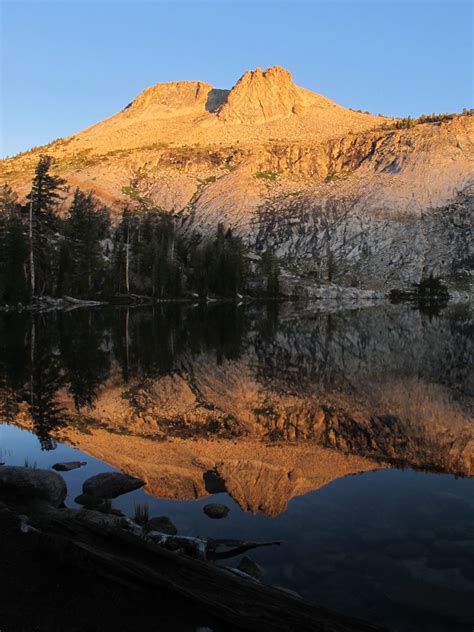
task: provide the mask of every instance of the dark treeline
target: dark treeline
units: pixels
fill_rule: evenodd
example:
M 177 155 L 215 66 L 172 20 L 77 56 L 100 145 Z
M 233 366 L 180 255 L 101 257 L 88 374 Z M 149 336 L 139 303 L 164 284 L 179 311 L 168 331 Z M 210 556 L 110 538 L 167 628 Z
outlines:
M 66 181 L 51 173 L 52 159 L 44 154 L 38 161 L 30 192 L 24 204 L 20 204 L 17 195 L 8 184 L 0 188 L 0 302 L 10 304 L 28 302 L 42 296 L 56 297 L 69 296 L 80 299 L 108 298 L 133 294 L 158 299 L 198 296 L 204 298 L 212 296 L 233 298 L 247 291 L 251 272 L 258 272 L 262 282 L 262 295 L 278 295 L 278 261 L 270 251 L 265 252 L 257 266 L 251 263 L 243 241 L 220 223 L 214 236 L 204 238 L 199 234 L 179 230 L 179 217 L 155 207 L 149 200 L 140 196 L 135 182 L 123 189 L 129 203 L 123 207 L 119 222 L 111 223 L 110 212 L 91 194 L 76 188 L 66 213 L 59 214 L 58 209 L 66 197 Z

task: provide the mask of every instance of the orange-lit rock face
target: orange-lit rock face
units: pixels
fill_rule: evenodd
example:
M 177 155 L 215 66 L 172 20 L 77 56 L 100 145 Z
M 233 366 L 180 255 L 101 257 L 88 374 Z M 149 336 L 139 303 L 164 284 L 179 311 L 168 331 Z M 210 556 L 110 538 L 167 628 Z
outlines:
M 144 90 L 123 112 L 132 120 L 136 113 L 146 111 L 150 118 L 176 114 L 188 111 L 195 109 L 199 112 L 205 111 L 205 108 L 209 93 L 214 89 L 210 84 L 197 81 L 183 81 L 158 84 Z
M 319 98 L 321 104 L 330 105 L 330 101 L 297 87 L 293 82 L 291 73 L 280 67 L 276 66 L 263 71 L 259 67 L 254 71 L 246 72 L 228 94 L 218 114 L 219 119 L 227 123 L 254 124 L 263 123 L 297 114 L 301 114 L 304 107 L 309 106 Z
M 246 72 L 231 90 L 218 89 L 202 81 L 159 83 L 145 90 L 120 112 L 70 137 L 7 160 L 0 161 L 0 182 L 9 182 L 22 197 L 29 192 L 31 177 L 41 151 L 54 156 L 56 172 L 67 179 L 71 193 L 76 186 L 92 191 L 111 207 L 113 216 L 125 200 L 123 190 L 140 170 L 140 193 L 161 208 L 186 218 L 186 229 L 209 235 L 220 221 L 242 236 L 255 252 L 270 245 L 281 259 L 290 258 L 297 275 L 323 282 L 332 281 L 342 285 L 385 290 L 418 282 L 426 270 L 457 280 L 472 257 L 472 241 L 468 237 L 473 214 L 474 117 L 465 115 L 447 121 L 421 124 L 407 129 L 394 129 L 392 119 L 342 107 L 325 97 L 295 85 L 288 70 L 277 67 Z
M 0 162 L 0 182 L 9 182 L 22 196 L 28 193 L 33 170 L 40 153 L 46 151 L 56 159 L 55 170 L 69 181 L 71 192 L 77 186 L 94 192 L 117 213 L 117 200 L 125 201 L 123 190 L 140 169 L 140 193 L 162 208 L 186 218 L 186 229 L 209 234 L 222 222 L 243 236 L 253 250 L 270 245 L 280 257 L 293 260 L 297 273 L 321 281 L 372 288 L 404 287 L 420 280 L 424 270 L 434 270 L 439 276 L 459 277 L 473 253 L 468 235 L 473 213 L 474 117 L 465 115 L 447 121 L 421 124 L 407 129 L 394 129 L 392 119 L 342 107 L 321 95 L 297 86 L 288 71 L 277 66 L 246 72 L 230 90 L 217 89 L 202 81 L 159 83 L 143 91 L 125 109 L 83 131 L 39 149 Z M 332 275 L 328 273 L 328 259 L 334 262 Z
M 260 512 L 272 515 L 282 513 L 286 508 L 288 502 L 291 498 L 308 490 L 310 482 L 304 475 L 302 469 L 289 470 L 282 465 L 273 465 L 259 461 L 230 460 L 226 462 L 219 463 L 216 467 L 216 471 L 223 479 L 226 491 L 236 500 L 242 509 L 255 513 Z M 335 475 L 338 468 L 334 468 Z

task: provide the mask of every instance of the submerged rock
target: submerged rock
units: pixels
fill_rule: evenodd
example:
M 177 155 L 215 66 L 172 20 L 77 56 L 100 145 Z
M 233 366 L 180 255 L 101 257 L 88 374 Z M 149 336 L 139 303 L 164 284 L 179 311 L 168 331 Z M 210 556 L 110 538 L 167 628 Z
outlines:
M 212 503 L 204 506 L 203 509 L 204 513 L 209 517 L 213 519 L 220 519 L 226 517 L 230 510 L 226 505 L 217 503 Z
M 78 461 L 72 461 L 68 462 L 65 462 L 57 463 L 52 466 L 53 469 L 57 471 L 69 471 L 80 468 L 81 467 L 86 465 L 86 462 Z
M 259 579 L 263 576 L 265 572 L 263 568 L 257 563 L 253 560 L 247 556 L 243 556 L 240 561 L 238 565 L 238 569 L 243 572 L 255 578 L 255 579 Z
M 138 478 L 119 472 L 107 472 L 93 476 L 85 481 L 83 485 L 83 494 L 100 498 L 114 498 L 145 486 L 145 482 Z
M 153 517 L 147 521 L 144 527 L 145 531 L 155 531 L 163 533 L 170 535 L 177 535 L 177 529 L 171 519 L 166 516 L 160 516 L 158 517 Z
M 0 468 L 0 497 L 15 501 L 21 501 L 38 499 L 46 501 L 55 507 L 59 507 L 63 504 L 67 494 L 67 487 L 63 478 L 59 475 L 53 472 L 45 470 L 15 466 L 5 466 Z

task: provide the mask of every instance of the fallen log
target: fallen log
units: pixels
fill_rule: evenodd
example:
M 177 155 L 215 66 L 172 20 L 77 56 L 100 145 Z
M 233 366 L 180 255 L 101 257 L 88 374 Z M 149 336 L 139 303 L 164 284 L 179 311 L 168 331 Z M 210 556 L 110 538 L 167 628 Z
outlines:
M 170 551 L 143 537 L 116 527 L 110 519 L 101 524 L 95 520 L 88 520 L 86 510 L 74 512 L 70 510 L 50 510 L 34 519 L 34 525 L 42 530 L 35 534 L 49 551 L 61 556 L 69 564 L 73 563 L 93 570 L 107 581 L 115 582 L 139 589 L 144 587 L 169 590 L 191 600 L 228 624 L 230 630 L 244 630 L 282 632 L 375 632 L 383 629 L 375 625 L 322 608 L 279 589 L 263 585 L 221 567 Z M 233 540 L 216 540 L 212 546 L 226 545 Z

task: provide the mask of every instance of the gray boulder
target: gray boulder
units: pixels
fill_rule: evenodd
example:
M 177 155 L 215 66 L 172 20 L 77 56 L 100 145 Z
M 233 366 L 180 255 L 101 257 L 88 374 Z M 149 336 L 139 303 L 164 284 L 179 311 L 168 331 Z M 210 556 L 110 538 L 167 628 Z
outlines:
M 0 468 L 0 498 L 15 501 L 43 500 L 56 507 L 62 506 L 67 494 L 67 487 L 63 478 L 57 473 L 45 470 L 15 466 L 4 466 Z
M 138 478 L 119 472 L 108 472 L 95 475 L 85 481 L 83 485 L 83 494 L 90 496 L 94 496 L 100 498 L 114 498 L 140 488 L 145 485 L 144 481 Z
M 230 510 L 226 505 L 217 503 L 212 503 L 204 506 L 203 509 L 204 513 L 209 517 L 213 519 L 220 519 L 226 517 Z
M 86 465 L 86 462 L 76 461 L 71 461 L 69 462 L 65 462 L 57 463 L 52 466 L 53 469 L 57 471 L 70 471 L 81 467 Z

